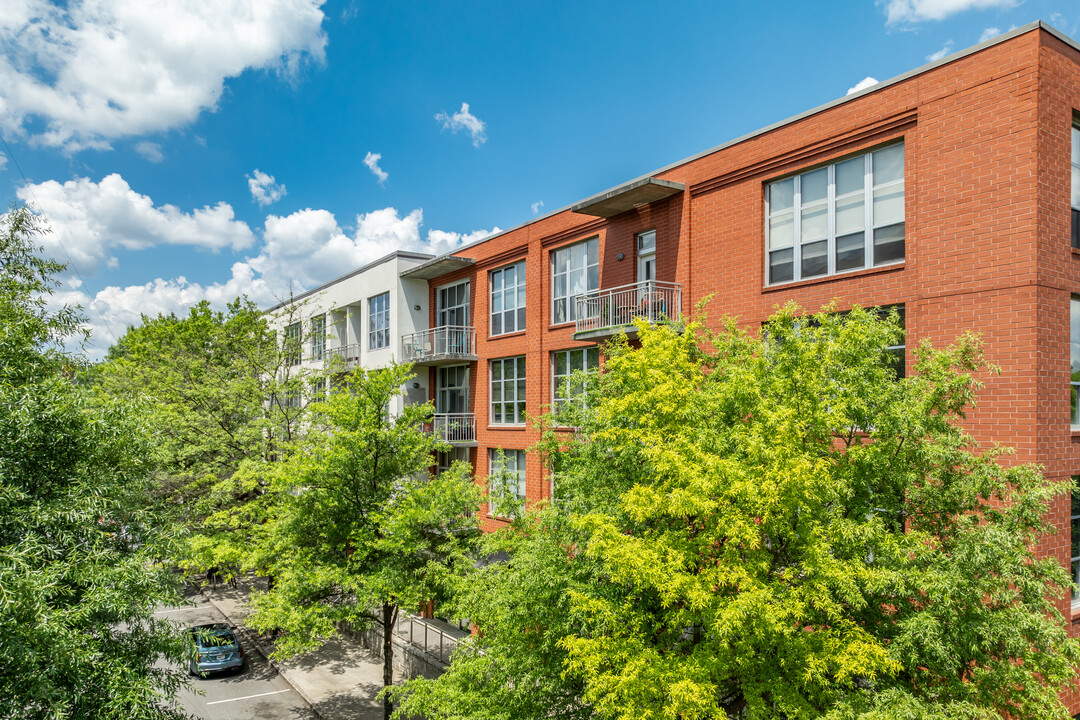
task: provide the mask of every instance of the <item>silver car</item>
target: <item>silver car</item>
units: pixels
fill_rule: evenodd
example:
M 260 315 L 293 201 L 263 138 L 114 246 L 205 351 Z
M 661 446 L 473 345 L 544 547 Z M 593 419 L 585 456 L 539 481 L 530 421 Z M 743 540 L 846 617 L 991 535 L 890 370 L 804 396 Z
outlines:
M 235 629 L 223 623 L 215 623 L 195 626 L 190 629 L 195 647 L 195 652 L 189 664 L 190 674 L 202 677 L 209 673 L 229 670 L 242 671 L 244 664 L 244 651 L 235 633 Z

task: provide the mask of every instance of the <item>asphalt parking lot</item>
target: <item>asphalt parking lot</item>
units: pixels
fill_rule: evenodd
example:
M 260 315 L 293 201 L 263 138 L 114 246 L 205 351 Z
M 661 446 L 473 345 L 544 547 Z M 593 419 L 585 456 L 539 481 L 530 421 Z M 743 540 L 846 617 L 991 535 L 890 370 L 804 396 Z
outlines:
M 177 699 L 182 707 L 195 715 L 208 720 L 303 720 L 316 718 L 307 703 L 284 681 L 255 648 L 244 644 L 244 654 L 247 661 L 243 671 L 235 674 L 230 672 L 203 678 L 193 678 L 193 686 L 202 691 L 202 695 L 189 690 L 182 690 Z M 194 605 L 175 608 L 163 608 L 156 613 L 184 627 L 227 620 L 195 591 L 187 592 L 187 598 Z

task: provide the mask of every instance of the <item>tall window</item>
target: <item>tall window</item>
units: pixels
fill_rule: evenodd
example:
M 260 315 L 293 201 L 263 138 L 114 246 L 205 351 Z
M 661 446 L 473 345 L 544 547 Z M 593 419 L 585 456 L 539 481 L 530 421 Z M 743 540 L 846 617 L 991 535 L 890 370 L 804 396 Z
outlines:
M 830 275 L 904 260 L 904 145 L 897 144 L 767 185 L 767 248 L 768 280 L 770 284 Z
M 374 350 L 389 347 L 390 341 L 389 327 L 390 323 L 390 293 L 386 292 L 369 299 L 369 349 Z
M 1080 476 L 1072 476 L 1074 488 L 1071 494 L 1070 542 L 1071 550 L 1071 569 L 1072 579 L 1075 584 L 1080 576 L 1080 493 L 1076 488 L 1080 480 Z M 1079 598 L 1075 588 L 1072 594 L 1072 598 L 1075 603 Z
M 513 332 L 525 329 L 525 262 L 521 261 L 512 265 L 492 271 L 490 275 L 491 295 L 491 335 L 496 335 Z
M 637 283 L 656 281 L 656 233 L 654 229 L 637 235 Z
M 489 489 L 492 496 L 498 497 L 505 493 L 515 495 L 519 501 L 524 501 L 526 496 L 526 453 L 522 450 L 510 450 L 492 449 L 490 459 Z
M 1080 393 L 1080 297 L 1072 296 L 1070 306 L 1070 365 L 1071 387 L 1071 424 L 1074 428 L 1080 425 L 1080 402 L 1078 402 L 1078 393 Z
M 468 402 L 469 382 L 468 365 L 454 365 L 450 366 L 439 366 L 437 374 L 436 412 L 440 414 L 462 414 L 468 412 Z
M 1071 130 L 1071 244 L 1073 248 L 1080 248 L 1080 127 L 1074 125 Z
M 469 326 L 469 282 L 466 281 L 439 288 L 437 292 L 437 326 Z
M 285 345 L 284 349 L 286 362 L 290 366 L 300 365 L 302 358 L 302 327 L 301 322 L 290 323 L 285 329 L 284 338 Z
M 491 422 L 495 424 L 525 424 L 526 390 L 526 362 L 524 356 L 491 361 Z
M 572 321 L 576 319 L 575 297 L 599 290 L 599 241 L 597 237 L 552 251 L 553 303 L 553 325 Z
M 312 359 L 318 361 L 323 359 L 325 354 L 326 332 L 326 320 L 325 315 L 317 315 L 312 317 L 311 322 L 311 353 Z
M 587 387 L 583 386 L 572 386 L 568 382 L 571 377 L 577 370 L 593 375 L 599 372 L 599 348 L 591 347 L 552 352 L 553 376 L 553 409 L 557 415 L 564 405 L 572 400 L 584 404 Z
M 899 344 L 886 347 L 886 351 L 895 358 L 893 366 L 896 372 L 898 378 L 906 378 L 906 320 L 905 305 L 894 306 L 898 313 L 900 328 L 905 331 L 905 337 L 899 338 Z M 882 317 L 888 314 L 890 308 L 882 308 Z

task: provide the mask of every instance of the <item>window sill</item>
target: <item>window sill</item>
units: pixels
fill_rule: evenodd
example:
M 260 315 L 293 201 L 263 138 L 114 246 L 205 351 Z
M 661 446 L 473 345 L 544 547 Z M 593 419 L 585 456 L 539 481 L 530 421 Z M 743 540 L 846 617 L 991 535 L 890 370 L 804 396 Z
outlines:
M 800 287 L 820 284 L 884 273 L 893 272 L 904 269 L 906 261 L 902 261 L 884 265 L 814 278 L 771 285 L 762 286 L 762 293 L 770 293 Z
M 1070 246 L 1071 254 L 1075 257 L 1076 257 L 1080 258 L 1080 248 L 1071 247 L 1071 244 Z M 1077 607 L 1080 608 L 1080 606 Z
M 489 423 L 486 429 L 489 430 L 524 430 L 528 428 L 528 424 L 501 424 Z
M 570 320 L 563 322 L 559 323 L 555 323 L 549 324 L 549 329 L 556 329 L 560 328 L 571 327 L 575 325 L 576 321 L 574 320 Z
M 512 332 L 495 335 L 489 335 L 487 339 L 489 340 L 493 340 L 524 335 L 528 331 L 524 330 L 517 330 Z

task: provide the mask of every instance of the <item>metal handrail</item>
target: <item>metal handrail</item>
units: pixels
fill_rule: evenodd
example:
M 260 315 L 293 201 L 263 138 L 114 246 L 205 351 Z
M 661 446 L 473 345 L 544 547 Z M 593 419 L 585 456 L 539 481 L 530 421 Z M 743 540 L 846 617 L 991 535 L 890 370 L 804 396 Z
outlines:
M 474 413 L 442 413 L 433 415 L 432 430 L 436 437 L 448 442 L 470 442 L 475 440 L 476 421 Z
M 476 343 L 475 328 L 471 326 L 453 326 L 447 325 L 411 333 L 402 337 L 402 362 L 415 362 L 438 356 L 476 356 Z
M 408 613 L 400 613 L 393 633 L 404 639 L 407 638 L 410 644 L 420 648 L 439 659 L 443 663 L 449 664 L 451 655 L 460 638 L 445 631 L 440 627 Z
M 681 284 L 656 281 L 645 281 L 597 291 L 576 297 L 576 310 L 575 333 L 632 324 L 634 318 L 642 318 L 653 323 L 681 319 Z
M 329 348 L 325 348 L 323 362 L 328 365 L 332 363 L 336 360 L 345 364 L 346 368 L 354 366 L 360 362 L 361 344 L 349 344 L 342 346 Z

